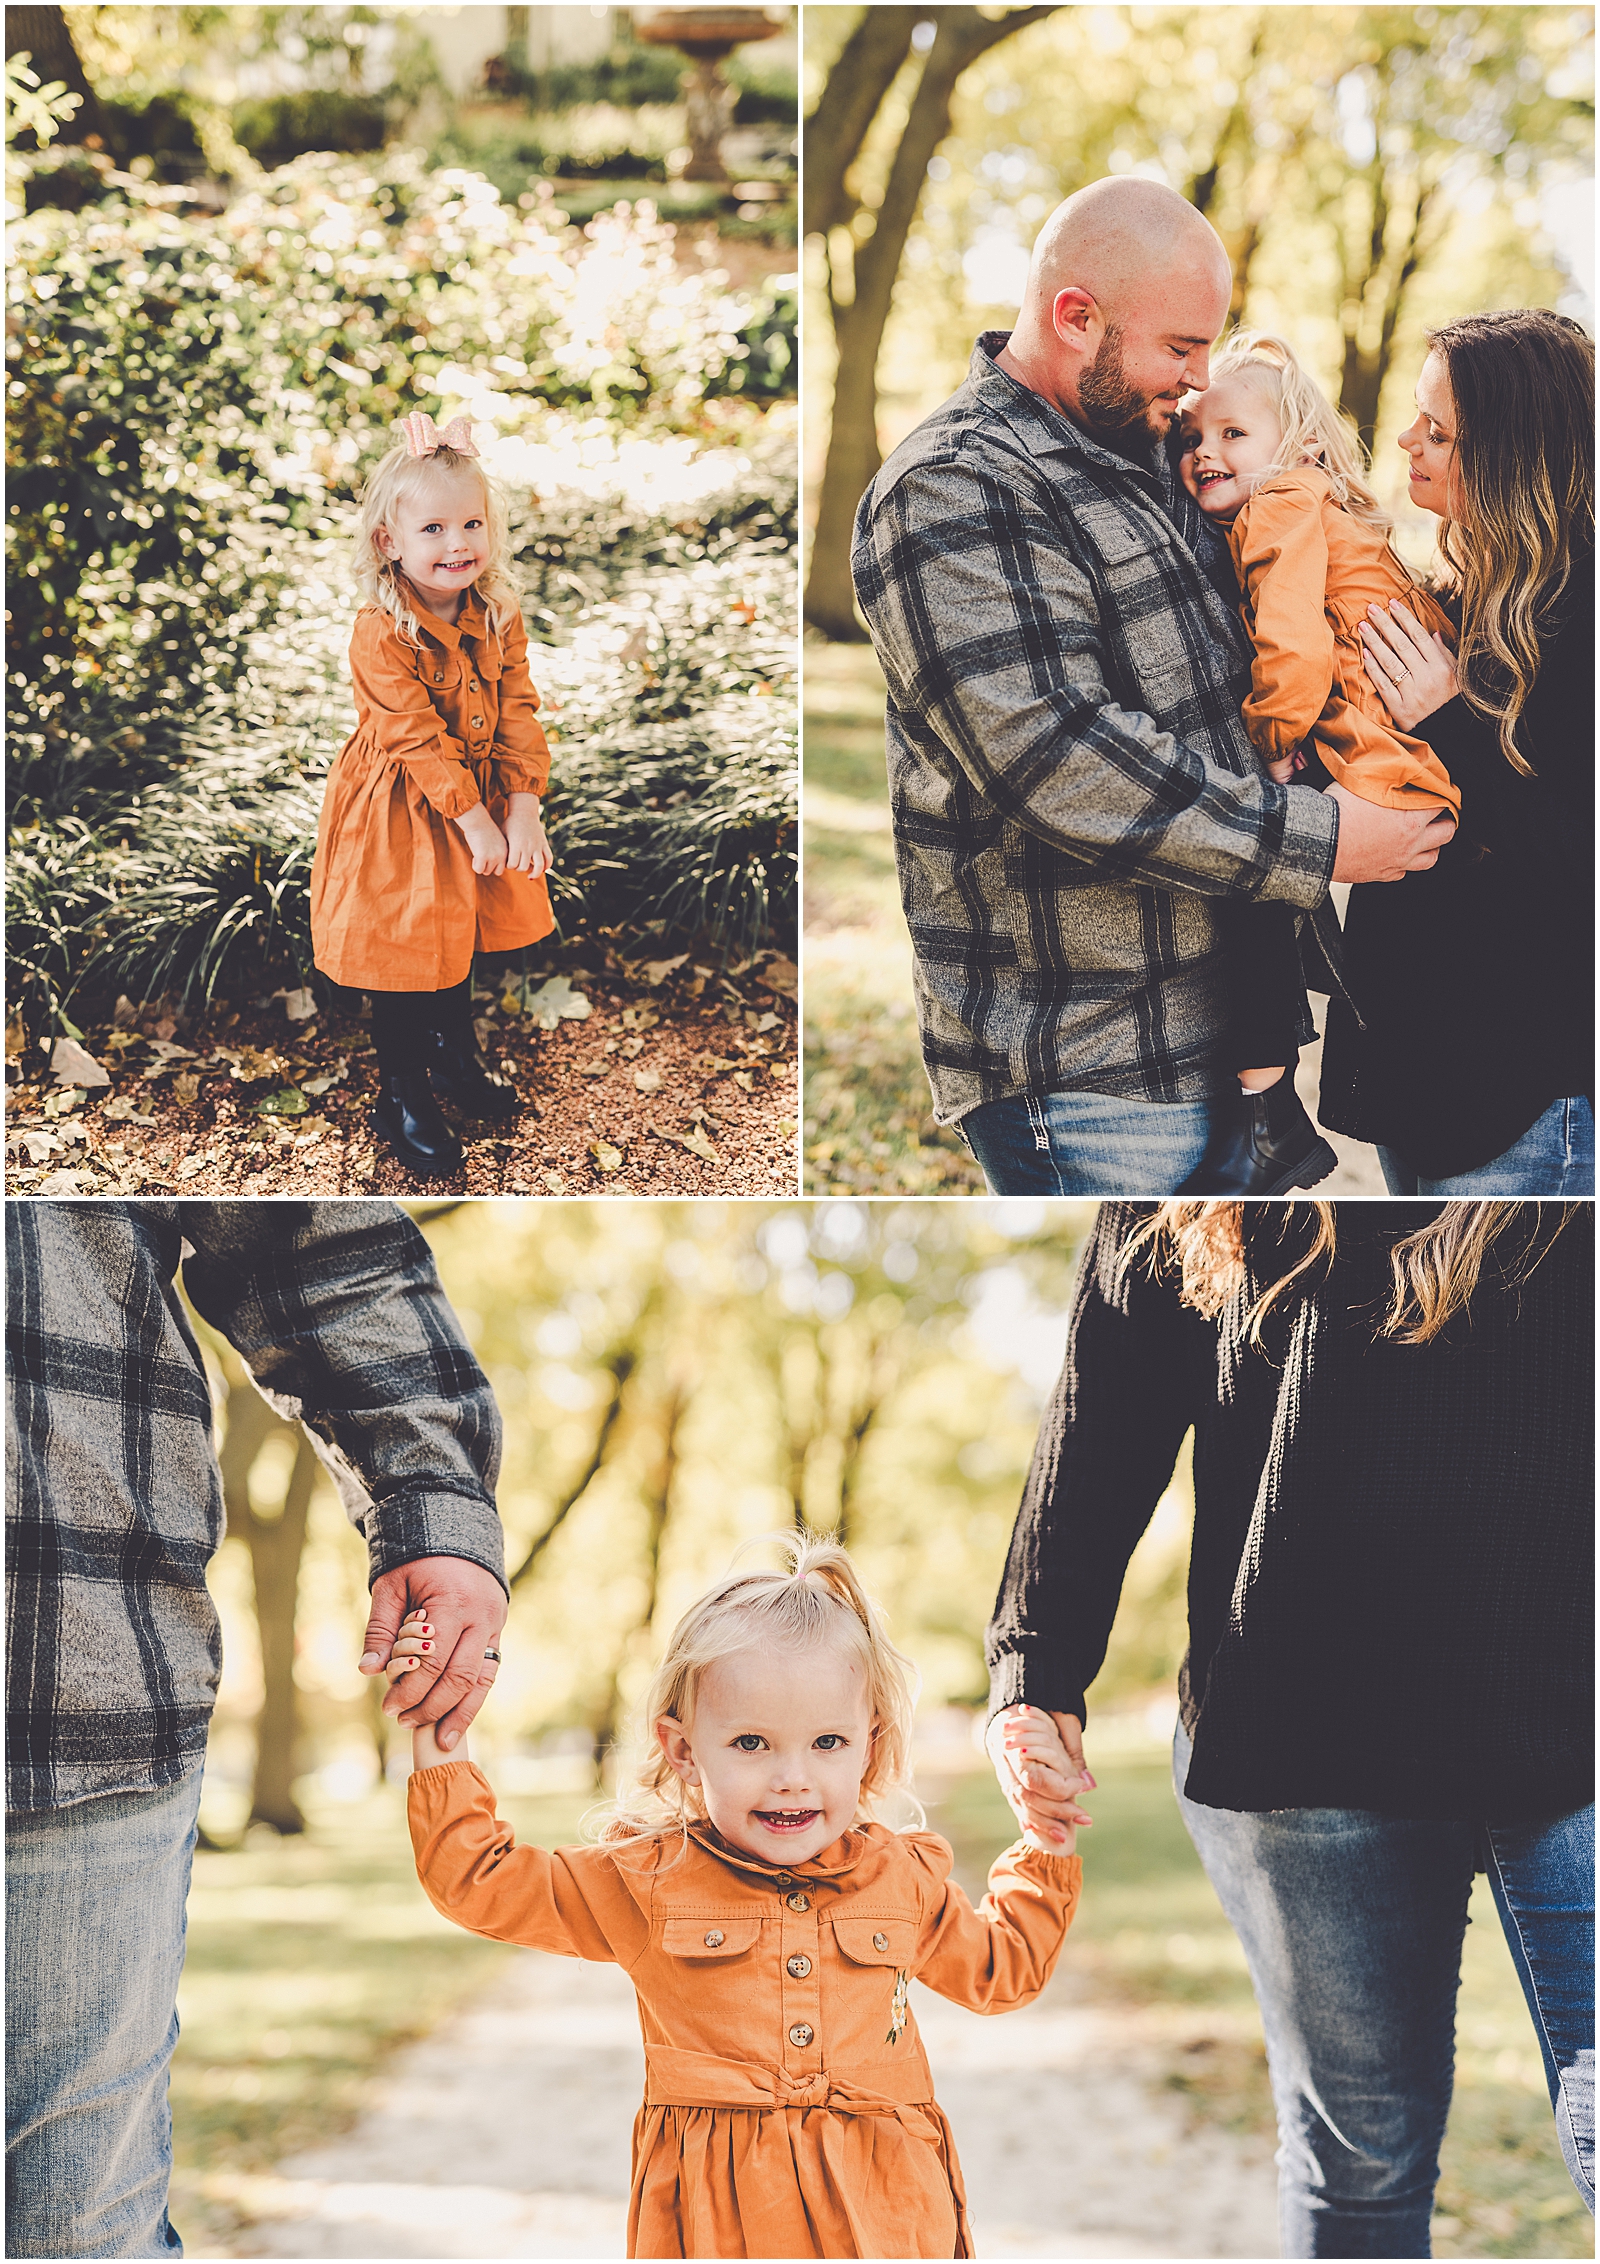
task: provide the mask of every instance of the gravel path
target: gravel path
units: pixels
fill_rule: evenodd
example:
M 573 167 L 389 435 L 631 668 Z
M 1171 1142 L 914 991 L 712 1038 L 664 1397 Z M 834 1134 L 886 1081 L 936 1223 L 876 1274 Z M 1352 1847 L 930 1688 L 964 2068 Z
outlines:
M 642 2088 L 642 2060 L 631 1987 L 618 1970 L 521 1953 L 480 2000 L 391 2063 L 357 2125 L 336 2143 L 284 2161 L 275 2176 L 205 2178 L 206 2197 L 244 2219 L 233 2255 L 289 2258 L 582 2258 L 623 2256 L 631 2122 Z M 989 2022 L 917 1989 L 916 2008 L 965 2168 L 980 2256 L 996 2258 L 1269 2258 L 1277 2255 L 1273 2171 L 1266 2146 L 1189 2120 L 1179 2102 L 1159 2090 L 1159 2064 L 1174 2042 L 1132 2015 L 1082 2007 L 1058 1983 L 1028 2010 Z

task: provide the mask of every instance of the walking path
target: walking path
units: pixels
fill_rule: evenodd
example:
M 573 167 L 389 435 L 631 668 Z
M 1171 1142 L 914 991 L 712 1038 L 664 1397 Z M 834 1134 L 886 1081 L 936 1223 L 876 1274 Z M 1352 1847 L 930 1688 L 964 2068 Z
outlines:
M 502 1972 L 491 1992 L 391 2063 L 358 2124 L 337 2142 L 283 2162 L 275 2176 L 207 2178 L 206 2192 L 247 2219 L 235 2255 L 289 2258 L 591 2258 L 624 2256 L 630 2129 L 642 2088 L 642 2055 L 631 1987 L 619 1970 L 524 1953 Z M 1057 1985 L 1030 2009 L 987 2021 L 917 1989 L 915 2006 L 963 2162 L 980 2256 L 1072 2259 L 1275 2258 L 1274 2174 L 1266 2147 L 1189 2121 L 1182 2106 L 1156 2087 L 1158 2057 L 1174 2040 L 1147 2030 L 1138 2017 L 1075 2005 Z

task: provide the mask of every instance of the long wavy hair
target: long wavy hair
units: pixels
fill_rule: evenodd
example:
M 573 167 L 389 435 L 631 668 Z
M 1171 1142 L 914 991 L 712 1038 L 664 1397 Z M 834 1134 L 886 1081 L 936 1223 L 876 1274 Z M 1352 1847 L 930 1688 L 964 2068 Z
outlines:
M 1227 338 L 1211 363 L 1211 385 L 1231 376 L 1241 378 L 1266 401 L 1280 424 L 1283 435 L 1266 478 L 1308 461 L 1326 474 L 1335 502 L 1351 516 L 1388 534 L 1393 523 L 1367 483 L 1368 459 L 1359 436 L 1303 366 L 1288 341 L 1272 333 L 1238 329 Z
M 1539 670 L 1542 640 L 1550 634 L 1575 552 L 1594 544 L 1594 343 L 1577 321 L 1544 308 L 1493 311 L 1464 317 L 1428 334 L 1431 348 L 1444 365 L 1456 415 L 1455 470 L 1460 515 L 1442 524 L 1437 547 L 1462 603 L 1457 683 L 1469 708 L 1498 726 L 1500 749 L 1518 773 L 1536 775 L 1516 741 L 1517 726 Z
M 869 1713 L 874 1723 L 870 1754 L 862 1779 L 859 1816 L 871 1821 L 890 1796 L 909 1793 L 916 1672 L 889 1640 L 882 1614 L 863 1588 L 848 1554 L 836 1541 L 789 1532 L 765 1536 L 788 1557 L 787 1570 L 731 1570 L 689 1609 L 674 1630 L 644 1703 L 645 1757 L 631 1789 L 597 1817 L 602 1841 L 635 1840 L 674 1831 L 686 1835 L 690 1823 L 706 1819 L 703 1798 L 676 1774 L 657 1740 L 655 1724 L 664 1717 L 689 1727 L 700 1680 L 715 1661 L 748 1651 L 802 1650 L 840 1644 L 858 1660 L 864 1672 Z
M 1472 1301 L 1488 1253 L 1514 1237 L 1501 1257 L 1504 1278 L 1510 1286 L 1526 1280 L 1582 1206 L 1503 1200 L 1447 1202 L 1438 1217 L 1397 1240 L 1391 1252 L 1391 1291 L 1386 1310 L 1375 1318 L 1374 1335 L 1411 1345 L 1427 1344 Z M 1247 1286 L 1243 1203 L 1222 1200 L 1168 1200 L 1130 1236 L 1121 1256 L 1124 1267 L 1143 1257 L 1154 1269 L 1169 1261 L 1179 1270 L 1184 1301 L 1212 1319 Z M 1302 1277 L 1331 1263 L 1338 1243 L 1337 1205 L 1326 1200 L 1259 1207 L 1281 1214 L 1285 1271 L 1259 1292 L 1244 1321 L 1247 1338 L 1259 1347 L 1264 1319 Z
M 397 561 L 385 555 L 376 541 L 380 530 L 395 536 L 397 510 L 436 472 L 468 472 L 477 478 L 483 490 L 489 561 L 471 586 L 484 602 L 489 627 L 497 637 L 518 613 L 521 599 L 512 575 L 507 512 L 481 461 L 443 445 L 431 456 L 418 458 L 399 442 L 376 465 L 366 481 L 361 498 L 354 544 L 355 579 L 364 601 L 381 607 L 392 617 L 406 643 L 421 643 L 417 616 Z

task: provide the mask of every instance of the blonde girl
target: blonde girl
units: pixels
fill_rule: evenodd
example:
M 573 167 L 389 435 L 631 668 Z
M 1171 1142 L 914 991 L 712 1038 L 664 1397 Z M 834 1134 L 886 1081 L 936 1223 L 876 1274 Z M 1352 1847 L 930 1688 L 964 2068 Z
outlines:
M 509 575 L 506 518 L 462 418 L 438 433 L 427 414 L 415 413 L 365 485 L 356 539 L 356 578 L 363 597 L 349 652 L 358 722 L 330 772 L 311 877 L 314 963 L 335 984 L 371 994 L 381 1091 L 372 1125 L 412 1175 L 431 1178 L 460 1168 L 462 1146 L 436 1105 L 441 1096 L 469 1116 L 510 1119 L 521 1105 L 511 1086 L 482 1060 L 471 1021 L 470 990 L 474 952 L 514 950 L 549 933 L 554 923 L 543 876 L 551 865 L 539 800 L 550 767 L 517 594 Z
M 1255 655 L 1244 721 L 1262 763 L 1277 782 L 1287 784 L 1314 753 L 1335 783 L 1366 800 L 1393 809 L 1424 805 L 1457 816 L 1460 794 L 1432 748 L 1395 727 L 1367 675 L 1361 631 L 1370 607 L 1403 597 L 1431 629 L 1449 634 L 1448 618 L 1400 562 L 1391 545 L 1391 522 L 1370 490 L 1360 442 L 1281 337 L 1246 330 L 1231 337 L 1213 362 L 1211 384 L 1182 402 L 1180 477 L 1203 514 L 1226 533 Z M 1240 905 L 1229 914 L 1230 1061 L 1241 1083 L 1241 1109 L 1220 1123 L 1183 1193 L 1270 1196 L 1313 1185 L 1333 1170 L 1335 1159 L 1295 1097 L 1291 1075 L 1304 1001 L 1291 915 L 1276 907 Z
M 650 2257 L 943 2257 L 972 2255 L 960 2170 L 907 1997 L 913 1977 L 970 2008 L 995 2012 L 1032 2001 L 1051 1975 L 1080 1890 L 1074 1807 L 999 1857 L 977 1909 L 951 1880 L 952 1849 L 926 1829 L 894 1830 L 882 1812 L 909 1794 L 912 1694 L 908 1671 L 841 1547 L 785 1535 L 783 1571 L 731 1571 L 677 1625 L 648 1699 L 649 1752 L 632 1791 L 611 1813 L 600 1844 L 552 1851 L 516 1844 L 464 1749 L 445 1761 L 427 1730 L 415 1733 L 409 1816 L 419 1875 L 437 1909 L 471 1931 L 561 1954 L 623 1965 L 637 1989 L 646 2060 L 645 2101 L 635 2123 L 627 2254 Z M 1003 1732 L 1016 1767 L 1065 1773 L 1065 1755 L 1046 1715 L 1015 1707 Z M 413 1614 L 396 1645 L 390 1675 L 404 1674 L 432 1645 L 427 1620 Z

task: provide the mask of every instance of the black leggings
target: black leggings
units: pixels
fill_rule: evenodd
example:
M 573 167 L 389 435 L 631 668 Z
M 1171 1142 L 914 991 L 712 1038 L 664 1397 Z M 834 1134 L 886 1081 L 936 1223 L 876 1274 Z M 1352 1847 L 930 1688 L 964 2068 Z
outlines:
M 1305 1009 L 1305 986 L 1298 951 L 1294 909 L 1279 903 L 1255 903 L 1224 899 L 1218 908 L 1226 974 L 1228 1034 L 1224 1042 L 1226 1067 L 1234 1070 L 1295 1065 L 1299 1049 L 1298 1032 Z
M 437 992 L 371 992 L 371 1026 L 380 1075 L 386 1078 L 426 1067 L 434 1049 L 435 1034 L 470 1036 L 470 998 L 471 976 L 455 987 Z

